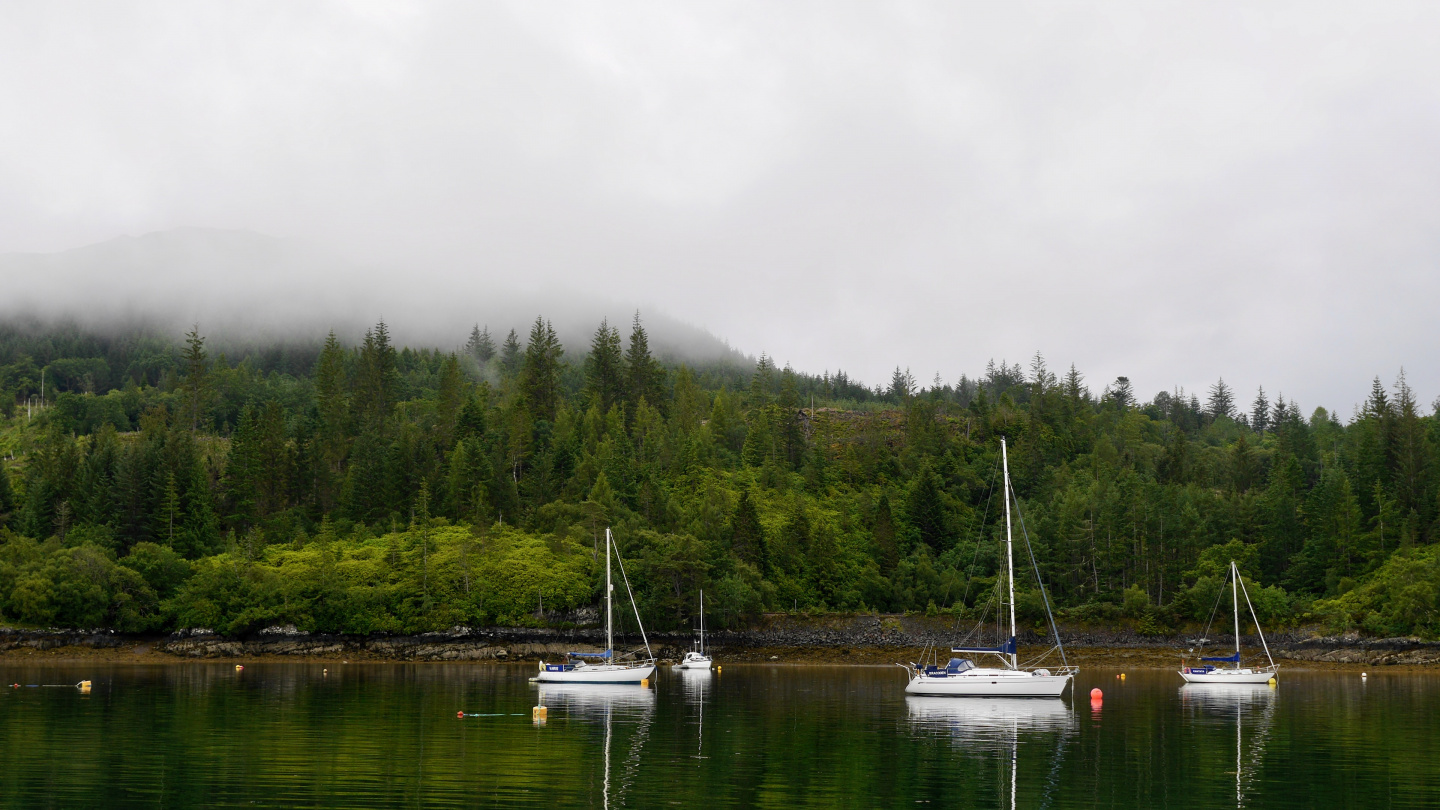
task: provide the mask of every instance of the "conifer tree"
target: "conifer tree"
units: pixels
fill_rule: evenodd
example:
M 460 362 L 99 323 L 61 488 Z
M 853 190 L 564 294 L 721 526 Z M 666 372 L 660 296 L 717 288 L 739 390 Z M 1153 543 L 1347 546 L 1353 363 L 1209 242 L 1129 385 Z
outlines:
M 500 364 L 502 373 L 506 379 L 513 379 L 520 373 L 524 359 L 523 352 L 520 346 L 516 331 L 511 329 L 502 345 L 500 352 Z
M 560 402 L 560 378 L 563 349 L 551 324 L 538 316 L 531 329 L 524 357 L 524 391 L 528 400 L 531 412 L 537 418 L 554 423 Z
M 357 420 L 363 428 L 384 436 L 387 422 L 398 396 L 399 380 L 395 348 L 391 345 L 386 324 L 382 320 L 372 329 L 367 331 L 360 353 L 357 384 L 354 400 Z
M 496 351 L 493 340 L 488 331 L 488 324 L 483 330 L 477 323 L 473 328 L 470 336 L 466 344 L 466 350 L 482 369 L 495 355 Z
M 1122 412 L 1135 403 L 1133 388 L 1128 377 L 1119 375 L 1109 389 L 1110 398 Z
M 637 310 L 634 317 L 625 360 L 625 368 L 631 414 L 642 398 L 663 412 L 667 406 L 664 395 L 664 372 L 659 363 L 652 357 L 648 344 L 648 337 Z
M 1254 430 L 1261 433 L 1265 432 L 1269 426 L 1271 417 L 1270 406 L 1262 386 L 1260 386 L 1256 398 L 1252 404 L 1251 417 L 1251 425 Z
M 751 498 L 750 490 L 747 488 L 742 490 L 731 520 L 731 550 L 737 558 L 754 566 L 763 572 L 768 569 L 768 556 L 764 534 L 757 511 Z
M 599 405 L 601 412 L 606 412 L 617 403 L 626 400 L 627 382 L 621 340 L 618 330 L 608 324 L 608 320 L 603 319 L 592 339 L 591 350 L 585 361 L 586 391 Z
M 1209 396 L 1207 402 L 1207 411 L 1212 419 L 1227 418 L 1233 417 L 1234 411 L 1234 393 L 1221 377 L 1209 390 Z
M 330 473 L 338 473 L 344 456 L 347 427 L 348 404 L 346 400 L 347 388 L 344 354 L 332 329 L 328 334 L 317 363 L 315 374 L 315 392 L 318 421 L 317 439 L 320 445 L 320 454 Z
M 772 391 L 774 364 L 766 354 L 762 352 L 750 381 L 750 403 L 752 407 L 763 407 L 769 403 Z
M 937 554 L 946 550 L 949 544 L 950 530 L 947 511 L 941 495 L 941 485 L 938 477 L 928 460 L 922 463 L 913 480 L 906 506 L 906 518 L 917 537 Z
M 207 353 L 204 348 L 205 337 L 198 335 L 198 323 L 186 334 L 185 347 L 182 358 L 185 368 L 185 375 L 181 383 L 182 387 L 185 419 L 189 424 L 192 432 L 198 429 L 202 420 L 208 418 L 209 406 L 212 394 L 212 386 L 208 373 Z

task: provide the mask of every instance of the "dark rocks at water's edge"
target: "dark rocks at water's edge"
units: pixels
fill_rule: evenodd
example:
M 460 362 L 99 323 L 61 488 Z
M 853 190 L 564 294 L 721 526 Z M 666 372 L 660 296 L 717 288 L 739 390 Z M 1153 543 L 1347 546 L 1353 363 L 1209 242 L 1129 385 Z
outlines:
M 598 651 L 604 644 L 603 630 L 594 627 L 563 629 L 508 627 L 474 629 L 466 627 L 416 635 L 381 635 L 363 636 L 311 634 L 286 625 L 270 627 L 245 637 L 226 637 L 204 629 L 185 630 L 163 637 L 128 636 L 104 630 L 27 630 L 0 628 L 0 653 L 19 650 L 45 651 L 68 647 L 160 653 L 192 659 L 282 656 L 431 661 L 517 661 L 559 655 L 571 650 Z M 820 653 L 870 649 L 944 647 L 964 640 L 950 619 L 894 615 L 802 616 L 775 614 L 744 630 L 723 630 L 708 634 L 708 643 L 722 658 L 727 650 L 744 659 L 760 651 L 812 649 Z M 1279 660 L 1378 665 L 1440 665 L 1440 643 L 1410 638 L 1371 639 L 1355 633 L 1328 637 L 1311 632 L 1290 631 L 1266 636 L 1273 654 Z M 1126 649 L 1184 652 L 1198 649 L 1199 639 L 1185 635 L 1142 635 L 1131 630 L 1061 627 L 1067 647 Z M 675 660 L 692 644 L 689 633 L 651 633 L 649 639 L 658 657 Z M 1046 637 L 1031 630 L 1021 630 L 1018 641 L 1025 646 L 1046 645 Z M 1204 649 L 1221 649 L 1233 644 L 1233 635 L 1212 635 Z M 641 647 L 638 633 L 617 638 L 617 649 Z M 1245 647 L 1259 647 L 1258 637 L 1245 636 Z M 971 643 L 994 643 L 977 637 Z

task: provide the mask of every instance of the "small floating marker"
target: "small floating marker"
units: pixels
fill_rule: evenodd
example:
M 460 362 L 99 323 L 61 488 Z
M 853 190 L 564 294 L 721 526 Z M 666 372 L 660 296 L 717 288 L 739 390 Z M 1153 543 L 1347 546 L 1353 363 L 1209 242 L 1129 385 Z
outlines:
M 545 725 L 548 714 L 548 708 L 542 705 L 538 705 L 532 708 L 532 720 L 536 726 Z
M 1362 679 L 1367 678 L 1368 678 L 1368 673 L 1362 671 L 1361 675 Z
M 1127 678 L 1125 673 L 1121 673 L 1118 678 L 1123 681 Z
M 1099 699 L 1103 699 L 1103 693 L 1100 688 L 1096 687 L 1091 689 L 1090 696 L 1092 700 Z
M 717 666 L 716 669 L 717 674 L 718 674 L 723 670 L 723 666 Z
M 89 694 L 92 690 L 92 682 L 89 680 L 83 680 L 76 684 L 76 686 L 81 694 Z
M 1277 679 L 1273 677 L 1267 681 L 1268 685 L 1273 687 L 1277 685 Z
M 463 719 L 465 716 L 465 714 L 462 709 L 462 711 L 457 711 L 457 719 Z
M 646 678 L 641 680 L 641 688 L 649 688 L 650 682 L 648 678 Z
M 243 671 L 244 667 L 241 665 L 237 664 L 236 666 L 235 664 L 235 671 L 238 672 Z

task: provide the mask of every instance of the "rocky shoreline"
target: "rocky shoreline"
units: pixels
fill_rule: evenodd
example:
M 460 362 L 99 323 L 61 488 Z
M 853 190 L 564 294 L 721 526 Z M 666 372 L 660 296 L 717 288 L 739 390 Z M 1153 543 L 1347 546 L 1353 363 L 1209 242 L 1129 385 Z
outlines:
M 596 628 L 561 629 L 506 627 L 473 629 L 460 626 L 447 631 L 405 636 L 353 636 L 304 633 L 291 626 L 278 626 L 241 638 L 230 638 L 205 630 L 183 631 L 166 636 L 129 636 L 108 631 L 0 629 L 0 656 L 104 657 L 119 660 L 285 659 L 468 662 L 526 661 L 574 650 L 597 650 L 603 643 L 603 632 Z M 716 654 L 733 661 L 785 661 L 879 663 L 912 660 L 927 647 L 948 647 L 954 633 L 952 620 L 900 615 L 797 616 L 772 614 L 750 628 L 715 632 L 708 639 Z M 1440 666 L 1440 643 L 1410 638 L 1375 639 L 1353 634 L 1331 636 L 1293 630 L 1266 637 L 1276 659 L 1327 665 Z M 1168 666 L 1196 644 L 1192 637 L 1143 635 L 1124 628 L 1062 627 L 1061 632 L 1078 661 Z M 677 659 L 690 644 L 689 634 L 650 634 L 651 645 L 660 659 Z M 1019 639 L 1022 646 L 1038 650 L 1045 640 L 1026 630 Z M 1218 647 L 1233 643 L 1229 635 L 1212 638 Z M 623 647 L 640 646 L 639 637 L 626 636 Z M 1258 638 L 1245 637 L 1245 646 L 1259 646 Z

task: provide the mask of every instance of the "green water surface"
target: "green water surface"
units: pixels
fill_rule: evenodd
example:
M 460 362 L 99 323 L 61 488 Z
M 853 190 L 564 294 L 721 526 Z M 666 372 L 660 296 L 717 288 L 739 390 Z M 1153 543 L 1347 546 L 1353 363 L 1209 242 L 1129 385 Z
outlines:
M 238 674 L 231 664 L 27 665 L 11 659 L 0 664 L 0 681 L 27 685 L 0 693 L 0 805 L 7 807 L 895 807 L 1440 807 L 1440 676 L 1425 674 L 1285 670 L 1277 687 L 1183 686 L 1175 673 L 1150 670 L 1084 670 L 1064 701 L 907 698 L 900 668 L 730 664 L 718 674 L 661 671 L 652 687 L 545 688 L 548 722 L 534 726 L 530 709 L 540 698 L 530 665 L 396 664 L 250 664 Z M 38 684 L 66 684 L 92 679 L 92 693 Z M 1103 707 L 1092 708 L 1089 690 L 1104 689 Z M 487 715 L 457 719 L 457 711 Z

